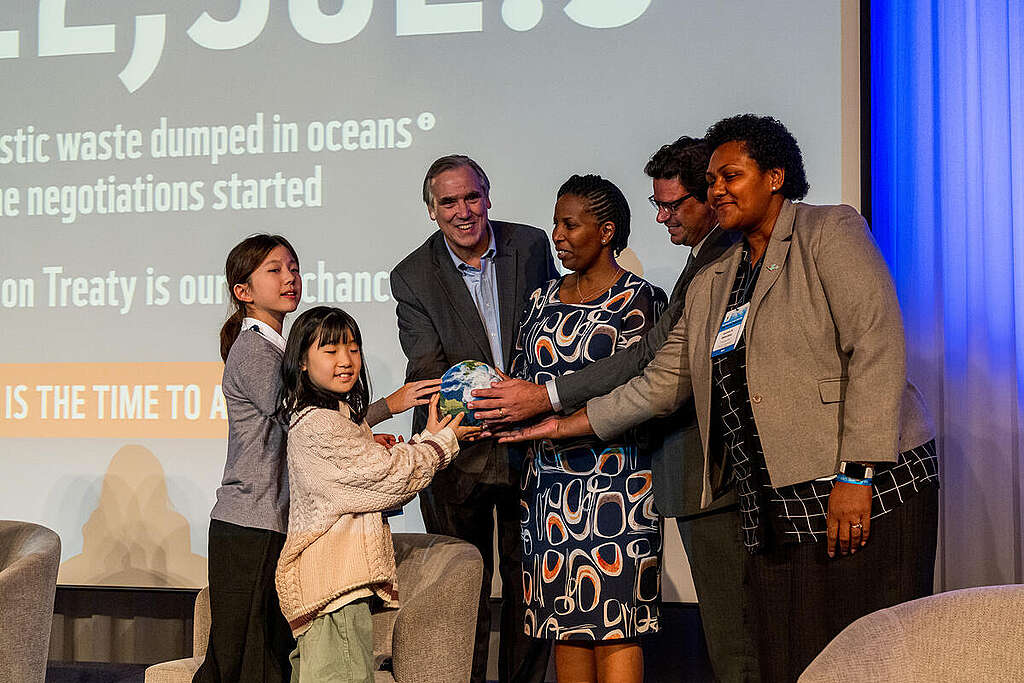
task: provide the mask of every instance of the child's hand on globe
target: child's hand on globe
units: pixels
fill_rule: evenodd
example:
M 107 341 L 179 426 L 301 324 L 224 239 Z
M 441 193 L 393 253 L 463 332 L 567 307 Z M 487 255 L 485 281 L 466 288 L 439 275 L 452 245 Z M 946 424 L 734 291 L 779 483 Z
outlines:
M 426 428 L 430 433 L 435 434 L 446 427 L 450 427 L 454 432 L 458 440 L 462 440 L 469 436 L 481 431 L 481 427 L 477 426 L 463 426 L 462 423 L 465 413 L 460 413 L 454 416 L 448 415 L 439 418 L 437 408 L 440 396 L 436 394 L 431 398 L 428 410 L 428 418 Z
M 436 379 L 420 380 L 407 383 L 388 396 L 385 400 L 392 415 L 397 415 L 413 407 L 427 404 L 431 395 L 436 394 L 441 384 L 441 378 Z
M 476 417 L 475 412 L 469 409 L 467 404 L 472 400 L 472 390 L 490 387 L 493 382 L 501 381 L 501 378 L 493 368 L 487 364 L 479 361 L 467 360 L 454 365 L 445 372 L 441 379 L 440 394 L 440 413 L 447 415 L 455 415 L 461 413 L 468 413 L 464 419 L 465 424 L 473 426 L 481 426 L 482 422 Z

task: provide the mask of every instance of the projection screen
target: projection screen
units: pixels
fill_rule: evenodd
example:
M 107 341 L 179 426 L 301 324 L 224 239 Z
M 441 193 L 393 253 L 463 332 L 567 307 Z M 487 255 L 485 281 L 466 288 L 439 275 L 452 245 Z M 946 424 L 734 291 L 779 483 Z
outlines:
M 251 232 L 282 232 L 300 255 L 305 287 L 302 307 L 329 302 L 350 310 L 363 328 L 366 357 L 378 396 L 395 389 L 405 376 L 388 271 L 434 230 L 419 195 L 423 174 L 432 159 L 452 151 L 470 154 L 492 179 L 491 216 L 550 228 L 555 190 L 573 172 L 600 172 L 623 188 L 633 210 L 632 237 L 622 262 L 668 291 L 686 260 L 686 247 L 673 247 L 646 201 L 651 186 L 641 169 L 655 149 L 683 134 L 701 135 L 711 122 L 739 111 L 770 113 L 787 123 L 802 145 L 811 185 L 810 202 L 833 203 L 843 199 L 843 70 L 843 8 L 838 1 L 541 0 L 273 0 L 39 0 L 8 4 L 0 20 L 0 236 L 0 462 L 0 517 L 36 521 L 57 530 L 62 540 L 61 584 L 192 587 L 205 584 L 208 517 L 224 465 L 226 428 L 217 333 L 229 310 L 222 266 L 229 248 Z M 691 600 L 685 559 L 673 539 L 666 554 L 665 598 Z M 396 531 L 423 529 L 416 503 L 392 521 Z M 408 414 L 380 426 L 381 431 L 409 434 Z

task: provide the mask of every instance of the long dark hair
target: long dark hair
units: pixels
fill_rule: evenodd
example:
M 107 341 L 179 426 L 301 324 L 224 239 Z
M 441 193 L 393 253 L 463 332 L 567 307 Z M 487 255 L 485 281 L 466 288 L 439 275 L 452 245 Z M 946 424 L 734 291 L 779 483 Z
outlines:
M 279 399 L 279 419 L 286 422 L 291 415 L 307 407 L 317 407 L 337 410 L 339 400 L 348 404 L 353 421 L 358 423 L 364 420 L 369 403 L 370 387 L 367 366 L 362 350 L 361 334 L 355 319 L 338 307 L 317 306 L 304 312 L 294 321 L 289 334 L 281 368 L 282 381 Z M 318 347 L 343 343 L 350 337 L 358 345 L 362 362 L 357 382 L 347 394 L 338 394 L 322 389 L 313 382 L 302 368 L 308 352 L 314 345 Z
M 226 361 L 231 347 L 241 331 L 242 320 L 246 317 L 246 304 L 238 299 L 234 292 L 235 284 L 245 284 L 271 251 L 279 246 L 285 246 L 298 264 L 297 254 L 286 238 L 280 235 L 256 234 L 247 238 L 235 246 L 229 253 L 226 260 L 225 269 L 227 284 L 232 303 L 235 309 L 223 325 L 220 332 L 220 351 L 222 360 Z

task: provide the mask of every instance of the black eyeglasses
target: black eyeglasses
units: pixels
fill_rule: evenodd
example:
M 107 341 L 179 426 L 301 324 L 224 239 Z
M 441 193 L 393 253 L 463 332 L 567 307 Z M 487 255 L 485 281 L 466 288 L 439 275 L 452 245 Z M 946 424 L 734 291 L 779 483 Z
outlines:
M 682 203 L 691 197 L 696 196 L 692 193 L 688 193 L 675 201 L 667 202 L 655 200 L 653 193 L 648 199 L 653 208 L 654 208 L 658 211 L 664 210 L 669 213 L 673 213 L 678 210 Z

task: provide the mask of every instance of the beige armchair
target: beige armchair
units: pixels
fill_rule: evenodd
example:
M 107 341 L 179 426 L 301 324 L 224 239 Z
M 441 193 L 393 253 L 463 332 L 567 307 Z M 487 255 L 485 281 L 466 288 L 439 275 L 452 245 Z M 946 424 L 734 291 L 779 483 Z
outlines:
M 56 533 L 42 526 L 26 522 L 12 521 L 0 521 L 0 640 L 0 683 L 43 683 L 45 677 L 53 612 L 57 573 L 60 559 L 60 540 Z
M 1024 585 L 1007 585 L 956 590 L 912 601 L 881 610 L 860 618 L 835 637 L 801 675 L 800 683 L 863 683 L 880 682 L 921 683 L 983 681 L 987 683 L 1024 681 Z
M 381 671 L 376 673 L 376 683 L 456 683 L 469 680 L 475 629 L 477 604 L 482 576 L 482 561 L 478 551 L 469 544 L 449 537 L 425 534 L 394 534 L 401 608 L 374 614 L 374 651 L 378 661 L 391 658 L 393 672 Z M 154 665 L 146 670 L 145 683 L 190 683 L 205 655 L 210 625 L 208 589 L 203 589 L 197 598 L 194 621 L 193 657 Z

